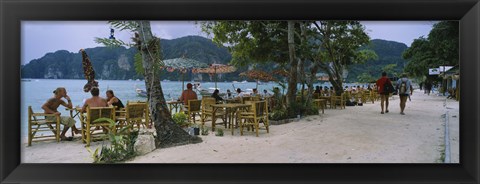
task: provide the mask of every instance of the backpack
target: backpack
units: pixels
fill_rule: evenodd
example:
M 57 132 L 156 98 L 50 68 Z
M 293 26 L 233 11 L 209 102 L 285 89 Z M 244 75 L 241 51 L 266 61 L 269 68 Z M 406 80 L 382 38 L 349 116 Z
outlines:
M 384 85 L 383 91 L 385 94 L 392 93 L 395 91 L 392 84 L 390 80 L 388 80 Z
M 405 94 L 407 89 L 405 88 L 407 88 L 407 84 L 405 83 L 408 81 L 401 80 L 401 83 L 399 89 L 399 94 Z

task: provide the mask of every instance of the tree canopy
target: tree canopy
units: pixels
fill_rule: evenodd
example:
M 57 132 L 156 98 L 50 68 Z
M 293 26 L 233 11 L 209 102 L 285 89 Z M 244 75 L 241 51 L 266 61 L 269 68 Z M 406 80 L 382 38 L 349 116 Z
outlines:
M 420 77 L 428 76 L 428 68 L 437 68 L 444 65 L 451 66 L 456 66 L 459 62 L 459 21 L 442 21 L 433 25 L 433 28 L 430 32 L 427 38 L 423 37 L 414 40 L 410 48 L 407 49 L 403 54 L 404 59 L 409 60 L 404 70 L 413 76 L 421 78 Z

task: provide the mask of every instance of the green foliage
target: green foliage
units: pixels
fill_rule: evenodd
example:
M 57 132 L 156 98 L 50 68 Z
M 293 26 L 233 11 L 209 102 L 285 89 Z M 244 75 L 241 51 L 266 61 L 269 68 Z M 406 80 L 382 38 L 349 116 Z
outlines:
M 403 54 L 404 59 L 409 60 L 404 70 L 409 72 L 412 75 L 416 77 L 421 78 L 428 75 L 428 68 L 437 68 L 444 65 L 456 66 L 459 62 L 459 21 L 442 21 L 435 24 L 429 34 L 427 38 L 422 37 L 415 39 L 410 48 L 407 49 Z
M 115 130 L 115 121 L 111 119 L 107 118 L 99 118 L 93 122 L 101 122 L 108 121 L 110 124 L 108 128 L 108 136 L 110 143 L 109 147 L 102 145 L 100 152 L 98 147 L 93 153 L 91 149 L 87 147 L 87 149 L 94 159 L 94 163 L 115 163 L 127 160 L 136 156 L 135 152 L 134 147 L 135 142 L 138 135 L 138 131 L 130 132 L 131 125 L 126 126 L 121 129 L 117 132 Z
M 383 71 L 392 76 L 398 76 L 398 74 L 394 69 L 398 66 L 395 64 L 387 64 L 389 65 L 385 65 L 382 69 Z
M 142 57 L 140 53 L 137 52 L 134 56 L 134 65 L 136 73 L 143 76 L 144 74 L 144 70 L 142 61 Z
M 402 57 L 402 53 L 408 48 L 405 44 L 393 41 L 389 41 L 377 39 L 373 39 L 375 40 L 371 40 L 370 44 L 363 47 L 360 49 L 369 49 L 374 51 L 378 55 L 377 59 L 370 59 L 362 63 L 353 64 L 348 66 L 348 70 L 349 72 L 347 77 L 346 82 L 366 82 L 366 80 L 360 81 L 359 76 L 364 75 L 360 78 L 366 79 L 367 74 L 371 76 L 376 79 L 380 77 L 383 67 L 390 64 L 396 64 L 396 68 L 393 68 L 393 72 L 397 73 L 401 73 L 406 65 L 406 61 Z M 387 75 L 391 76 L 391 72 Z
M 217 129 L 216 134 L 214 135 L 219 136 L 223 136 L 224 134 L 223 129 L 219 129 L 221 128 Z
M 276 109 L 272 110 L 272 112 L 267 115 L 269 115 L 269 119 L 272 120 L 278 121 L 279 120 L 287 119 L 288 117 L 288 113 L 286 109 L 280 108 L 281 109 Z
M 188 118 L 186 114 L 182 112 L 177 112 L 179 113 L 175 113 L 172 117 L 172 118 L 178 125 L 182 127 L 187 126 L 189 125 Z
M 202 125 L 200 132 L 201 130 L 201 135 L 204 135 L 205 136 L 209 134 L 208 128 L 206 128 L 203 126 Z
M 375 78 L 368 73 L 362 73 L 362 74 L 357 76 L 357 78 L 358 82 L 363 83 L 367 83 L 371 82 L 375 80 Z

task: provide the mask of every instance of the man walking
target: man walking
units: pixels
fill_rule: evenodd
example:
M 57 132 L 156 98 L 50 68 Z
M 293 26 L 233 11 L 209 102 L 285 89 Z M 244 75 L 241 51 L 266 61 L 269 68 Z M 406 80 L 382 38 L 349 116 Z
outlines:
M 386 72 L 382 72 L 382 76 L 381 78 L 377 80 L 376 84 L 377 90 L 380 95 L 381 99 L 381 114 L 384 114 L 384 101 L 385 103 L 385 112 L 387 113 L 389 112 L 388 107 L 389 103 L 388 99 L 390 91 L 390 89 L 385 89 L 385 87 L 390 88 L 388 87 L 392 86 L 390 79 L 387 77 L 387 73 Z
M 405 115 L 404 110 L 406 106 L 406 102 L 408 97 L 413 94 L 413 88 L 411 85 L 411 81 L 408 79 L 406 73 L 402 74 L 400 79 L 397 81 L 396 88 L 398 93 L 400 97 L 400 106 L 401 110 L 400 114 Z

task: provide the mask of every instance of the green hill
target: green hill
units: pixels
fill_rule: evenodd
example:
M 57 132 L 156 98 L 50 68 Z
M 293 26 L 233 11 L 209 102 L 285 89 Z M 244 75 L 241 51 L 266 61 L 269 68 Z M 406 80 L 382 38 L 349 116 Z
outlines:
M 384 66 L 391 64 L 396 64 L 396 67 L 394 68 L 394 72 L 399 73 L 401 72 L 406 64 L 406 60 L 402 59 L 402 54 L 407 48 L 406 44 L 393 41 L 389 41 L 377 39 L 372 40 L 368 48 L 376 52 L 377 56 L 378 56 L 377 60 L 369 60 L 362 64 L 354 64 L 349 66 L 348 69 L 349 73 L 346 80 L 348 82 L 357 82 L 357 76 L 365 72 L 375 78 L 380 77 Z M 392 74 L 387 74 L 390 76 Z
M 22 65 L 21 74 L 22 78 L 36 78 L 59 79 L 81 79 L 84 77 L 83 72 L 81 54 L 71 52 L 64 50 L 60 50 L 52 53 L 48 53 L 42 57 L 31 61 L 23 67 Z M 119 80 L 144 78 L 136 74 L 134 67 L 134 56 L 138 51 L 134 48 L 119 47 L 115 48 L 103 47 L 97 47 L 95 48 L 89 48 L 85 49 L 91 60 L 98 79 L 108 79 Z M 209 64 L 214 63 L 221 63 L 226 64 L 231 60 L 231 56 L 226 48 L 219 47 L 208 39 L 198 36 L 189 36 L 170 40 L 161 39 L 162 50 L 164 54 L 164 59 L 170 59 L 184 56 L 193 59 Z M 162 77 L 171 80 L 177 80 L 178 72 L 169 73 L 165 72 Z
M 84 79 L 81 54 L 62 50 L 51 53 L 48 53 L 42 57 L 31 61 L 26 65 L 21 67 L 21 74 L 22 78 L 74 79 Z M 110 80 L 140 79 L 144 76 L 137 75 L 134 68 L 134 56 L 137 52 L 135 48 L 128 48 L 120 47 L 116 48 L 102 47 L 85 49 L 91 60 L 96 73 L 96 78 Z M 231 60 L 231 56 L 226 47 L 219 47 L 210 40 L 206 38 L 198 36 L 187 36 L 185 37 L 169 40 L 162 39 L 161 42 L 164 59 L 170 59 L 184 56 L 188 58 L 197 60 L 206 64 L 217 63 L 227 64 Z M 407 47 L 405 44 L 391 41 L 379 40 L 372 40 L 369 48 L 375 51 L 378 56 L 378 60 L 374 61 L 368 61 L 364 64 L 356 64 L 348 67 L 349 73 L 347 78 L 347 82 L 353 82 L 357 80 L 357 76 L 363 73 L 368 73 L 375 78 L 380 75 L 382 69 L 385 65 L 392 64 L 397 64 L 396 71 L 400 71 L 403 69 L 405 62 L 400 56 Z M 239 69 L 235 73 L 219 75 L 219 81 L 245 80 L 237 78 L 239 73 L 247 70 L 247 66 Z M 206 74 L 187 74 L 185 80 L 197 79 L 205 81 L 214 80 Z M 162 73 L 162 79 L 175 80 L 181 80 L 179 72 L 174 72 L 170 73 L 166 71 Z M 258 67 L 269 72 L 274 66 L 266 64 Z

